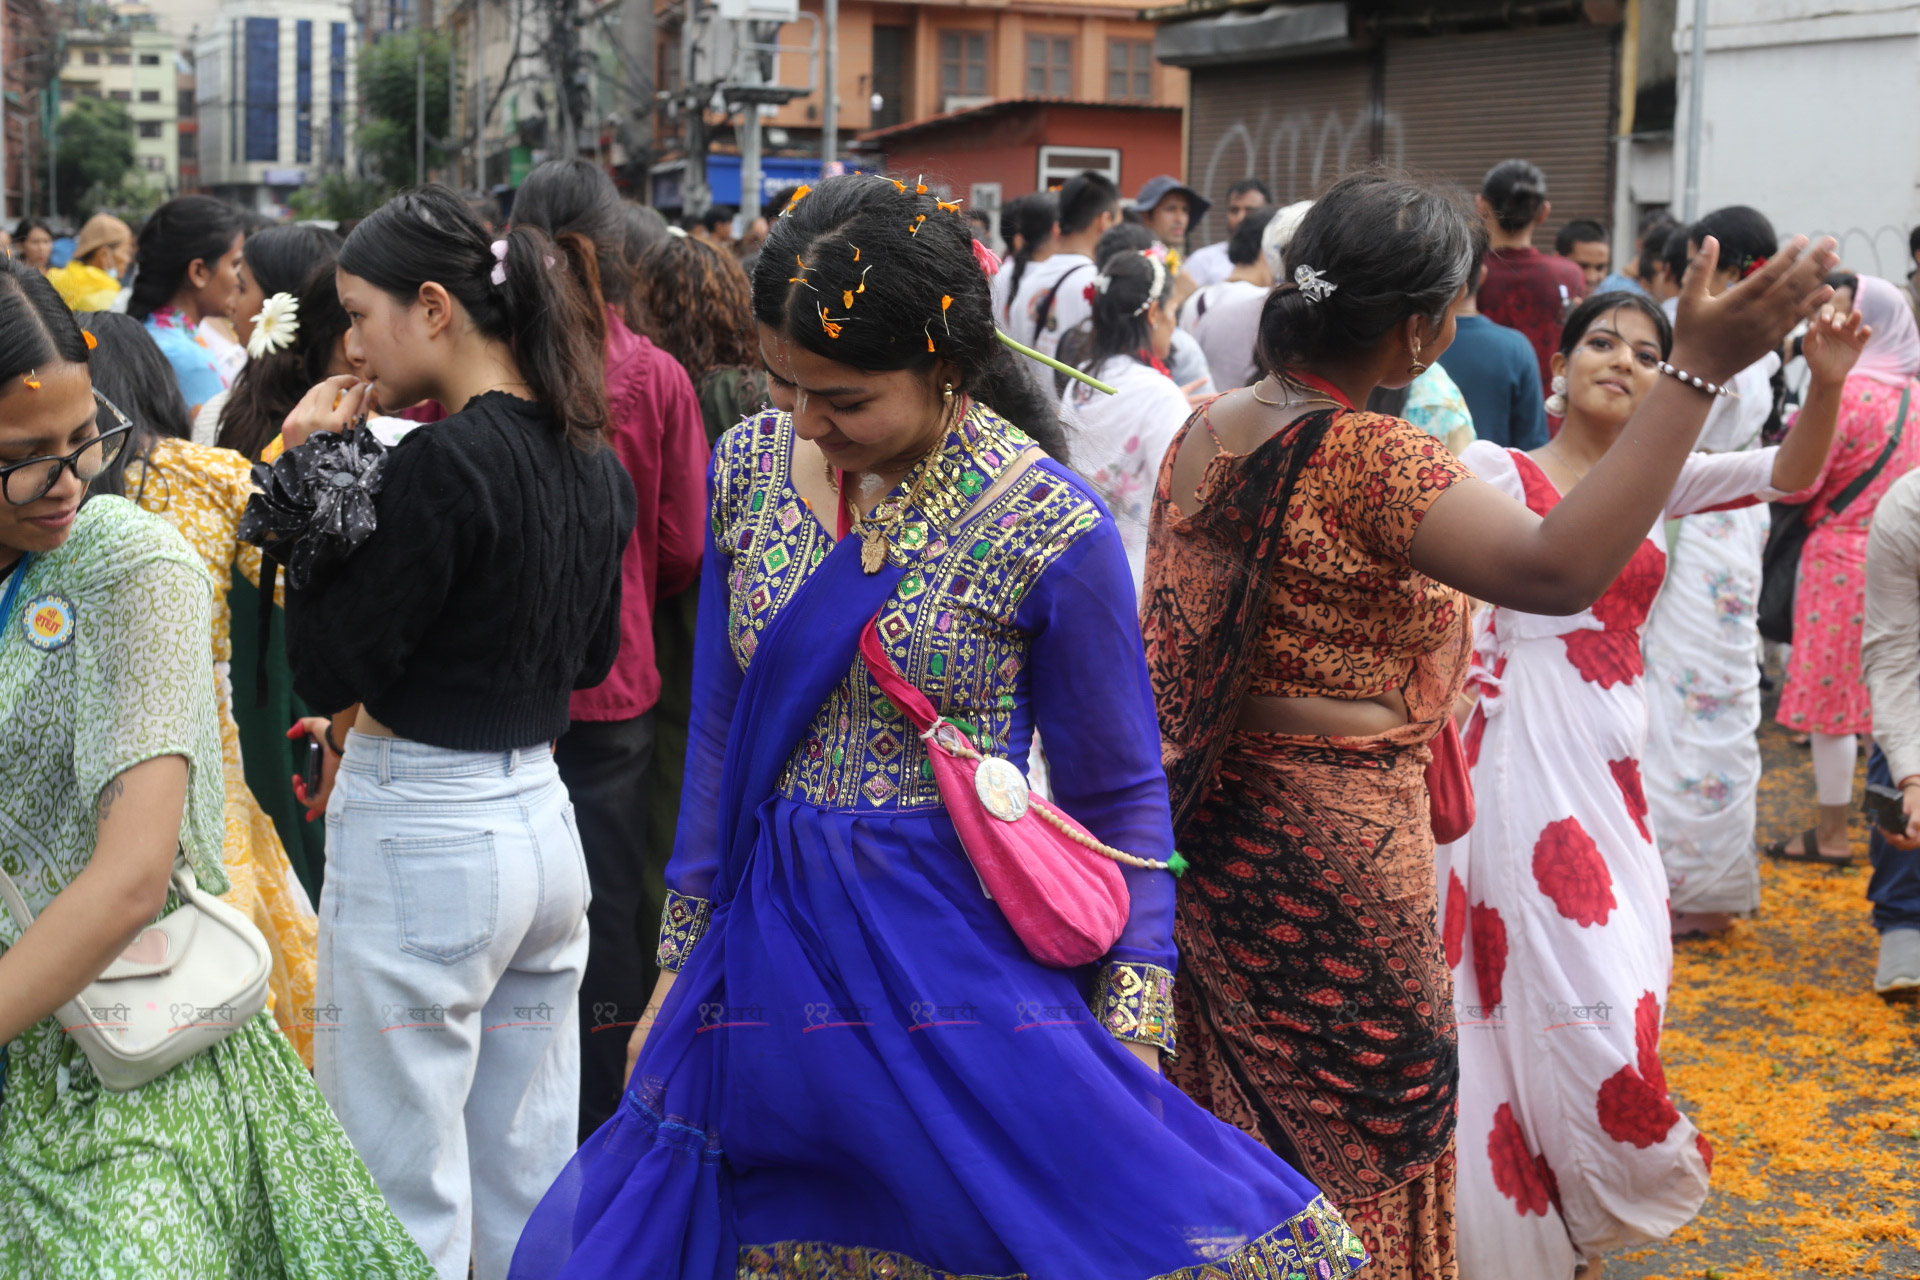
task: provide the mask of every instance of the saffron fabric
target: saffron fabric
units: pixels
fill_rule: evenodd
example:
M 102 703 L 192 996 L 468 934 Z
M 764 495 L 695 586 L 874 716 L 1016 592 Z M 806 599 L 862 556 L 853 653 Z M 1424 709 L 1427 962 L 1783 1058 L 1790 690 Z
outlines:
M 1651 829 L 1640 767 L 1647 720 L 1640 633 L 1667 566 L 1658 525 L 1612 585 L 1587 611 L 1561 618 L 1493 607 L 1478 622 L 1470 686 L 1480 695 L 1464 736 L 1478 803 L 1478 820 L 1466 838 L 1437 851 L 1443 939 L 1454 978 L 1460 1056 L 1459 1241 L 1462 1274 L 1478 1280 L 1572 1280 L 1576 1268 L 1607 1250 L 1664 1237 L 1694 1217 L 1708 1190 L 1709 1147 L 1668 1097 L 1658 1046 L 1672 969 L 1667 877 Z M 1688 457 L 1666 506 L 1670 517 L 1770 498 L 1774 448 Z M 1464 457 L 1478 475 L 1544 517 L 1561 496 L 1530 456 L 1477 443 Z
M 1056 800 L 1106 843 L 1152 859 L 1172 854 L 1165 790 L 1123 547 L 1091 489 L 1055 462 L 1012 473 L 1027 438 L 983 407 L 972 406 L 934 457 L 877 573 L 863 574 L 859 539 L 834 542 L 792 487 L 792 422 L 773 412 L 735 427 L 717 446 L 697 642 L 694 717 L 662 962 L 678 976 L 642 1051 L 620 1113 L 585 1145 L 522 1236 L 512 1275 L 716 1280 L 736 1276 L 896 1275 L 1190 1277 L 1219 1274 L 1349 1276 L 1364 1252 L 1314 1188 L 1257 1144 L 1208 1116 L 1098 1024 L 1087 1002 L 1105 968 L 1173 968 L 1171 874 L 1127 867 L 1133 914 L 1107 965 L 1066 972 L 1035 963 L 981 888 L 927 772 L 925 747 L 858 660 L 857 637 L 875 615 L 890 658 L 947 715 L 966 719 L 992 753 L 1023 764 L 1036 725 L 1047 737 Z

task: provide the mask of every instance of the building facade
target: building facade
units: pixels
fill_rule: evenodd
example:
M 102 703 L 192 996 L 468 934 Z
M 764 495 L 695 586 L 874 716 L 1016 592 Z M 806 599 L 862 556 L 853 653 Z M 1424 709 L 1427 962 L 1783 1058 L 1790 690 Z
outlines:
M 143 6 L 121 6 L 108 26 L 67 29 L 59 74 L 59 100 L 63 114 L 85 99 L 106 99 L 123 105 L 132 121 L 134 164 L 148 185 L 170 195 L 179 190 L 175 41 L 157 27 L 154 16 Z
M 198 123 L 196 140 L 200 188 L 272 216 L 283 215 L 291 192 L 331 171 L 352 171 L 356 65 L 359 45 L 353 7 L 345 0 L 274 0 L 269 17 L 258 14 L 261 7 L 228 0 L 208 28 L 201 28 L 194 42 L 195 100 Z
M 1750 204 L 1767 214 L 1781 234 L 1830 234 L 1838 238 L 1845 267 L 1902 282 L 1914 269 L 1907 236 L 1920 221 L 1920 5 L 1911 0 L 1871 0 L 1838 6 L 1805 0 L 1708 0 L 1700 94 L 1702 127 L 1695 207 L 1701 212 L 1731 204 Z M 1677 210 L 1687 203 L 1693 5 L 1682 4 L 1672 40 L 1678 72 L 1678 104 L 1668 173 L 1655 161 L 1646 168 L 1667 181 Z

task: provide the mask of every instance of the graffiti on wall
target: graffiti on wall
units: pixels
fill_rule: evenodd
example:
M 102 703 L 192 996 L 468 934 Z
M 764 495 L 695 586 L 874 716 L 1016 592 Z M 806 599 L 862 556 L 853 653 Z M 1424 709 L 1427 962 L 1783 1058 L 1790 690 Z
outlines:
M 1226 187 L 1238 179 L 1255 176 L 1268 184 L 1278 204 L 1311 198 L 1339 177 L 1372 161 L 1373 115 L 1367 107 L 1349 111 L 1300 107 L 1282 111 L 1264 107 L 1254 116 L 1235 120 L 1216 140 L 1202 170 L 1201 192 L 1216 202 L 1224 197 Z M 1397 113 L 1388 109 L 1383 118 L 1383 159 L 1392 164 L 1403 164 L 1406 150 L 1402 123 Z

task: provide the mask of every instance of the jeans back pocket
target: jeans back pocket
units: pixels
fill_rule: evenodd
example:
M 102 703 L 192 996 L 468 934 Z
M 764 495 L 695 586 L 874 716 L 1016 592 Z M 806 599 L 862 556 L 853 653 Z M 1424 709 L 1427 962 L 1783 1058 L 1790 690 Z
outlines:
M 498 871 L 493 831 L 448 836 L 383 838 L 380 842 L 394 897 L 401 950 L 439 963 L 453 963 L 486 947 L 496 933 L 498 913 Z

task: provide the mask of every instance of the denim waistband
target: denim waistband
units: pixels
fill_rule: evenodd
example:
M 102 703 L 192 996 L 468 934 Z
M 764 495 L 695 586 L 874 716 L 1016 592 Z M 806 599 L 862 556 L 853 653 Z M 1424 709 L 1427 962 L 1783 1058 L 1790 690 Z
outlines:
M 340 767 L 343 772 L 375 775 L 383 783 L 399 778 L 505 777 L 527 772 L 554 769 L 552 748 L 547 744 L 503 750 L 475 751 L 449 749 L 406 739 L 364 734 L 349 730 Z

